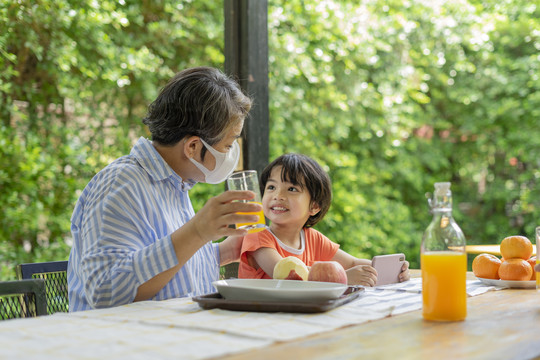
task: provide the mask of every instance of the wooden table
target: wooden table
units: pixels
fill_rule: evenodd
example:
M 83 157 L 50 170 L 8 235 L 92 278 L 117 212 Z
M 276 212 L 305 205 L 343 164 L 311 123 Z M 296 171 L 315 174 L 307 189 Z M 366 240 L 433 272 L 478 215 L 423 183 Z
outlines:
M 504 289 L 468 298 L 468 315 L 466 321 L 445 323 L 423 321 L 420 310 L 367 323 L 348 327 L 306 338 L 278 344 L 261 349 L 225 357 L 224 359 L 361 359 L 528 359 L 540 357 L 540 291 L 525 289 Z M 468 277 L 472 279 L 473 275 L 469 273 Z
M 468 318 L 461 322 L 442 323 L 423 321 L 421 312 L 421 294 L 416 290 L 420 281 L 411 281 L 398 290 L 369 289 L 355 301 L 329 312 L 316 314 L 278 313 L 259 313 L 239 311 L 203 310 L 190 298 L 171 299 L 164 301 L 146 301 L 113 308 L 66 314 L 62 313 L 35 318 L 0 321 L 0 359 L 42 359 L 46 360 L 71 359 L 150 359 L 154 360 L 185 359 L 295 359 L 437 359 L 528 359 L 540 357 L 540 292 L 535 290 L 489 290 L 480 284 L 480 293 L 468 298 Z M 473 294 L 475 281 L 471 281 L 469 291 Z M 413 277 L 419 277 L 419 270 L 412 270 Z M 469 273 L 470 281 L 475 278 Z
M 492 254 L 497 256 L 501 256 L 500 247 L 500 245 L 466 245 L 466 252 L 470 254 L 476 254 L 485 253 Z M 536 245 L 533 245 L 533 254 L 531 255 L 536 255 L 536 249 L 537 249 Z

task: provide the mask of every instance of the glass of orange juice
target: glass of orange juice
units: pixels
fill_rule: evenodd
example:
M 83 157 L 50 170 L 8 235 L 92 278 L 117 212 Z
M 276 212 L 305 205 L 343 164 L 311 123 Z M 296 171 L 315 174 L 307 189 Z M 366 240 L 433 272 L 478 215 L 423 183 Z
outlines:
M 536 234 L 535 239 L 536 237 L 536 264 L 539 264 L 540 262 L 540 227 L 539 225 L 536 229 L 535 234 Z M 540 290 L 540 272 L 536 272 L 536 289 L 539 290 Z
M 245 202 L 254 202 L 262 205 L 257 172 L 254 170 L 244 170 L 232 174 L 227 180 L 227 185 L 229 190 L 249 190 L 255 193 L 255 198 Z M 249 233 L 259 232 L 265 228 L 265 218 L 262 210 L 254 214 L 259 216 L 259 220 L 254 223 L 241 223 L 235 224 L 236 228 L 241 229 L 247 229 Z M 248 213 L 239 213 L 243 215 Z

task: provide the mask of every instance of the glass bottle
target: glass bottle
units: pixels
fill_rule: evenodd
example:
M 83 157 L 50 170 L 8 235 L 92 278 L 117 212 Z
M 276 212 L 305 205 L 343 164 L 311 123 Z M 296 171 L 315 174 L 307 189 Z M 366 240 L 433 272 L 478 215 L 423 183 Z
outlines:
M 450 190 L 451 182 L 440 182 L 435 184 L 433 199 L 428 199 L 433 219 L 425 231 L 422 239 L 421 252 L 422 293 L 423 301 L 423 318 L 427 320 L 442 321 L 458 321 L 466 319 L 466 283 L 467 257 L 465 248 L 466 242 L 462 231 L 452 216 L 452 195 Z

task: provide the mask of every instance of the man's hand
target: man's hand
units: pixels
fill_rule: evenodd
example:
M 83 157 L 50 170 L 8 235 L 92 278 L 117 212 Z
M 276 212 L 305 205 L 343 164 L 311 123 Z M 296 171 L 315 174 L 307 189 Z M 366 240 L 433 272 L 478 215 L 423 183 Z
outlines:
M 236 200 L 251 200 L 255 197 L 255 193 L 248 191 L 244 191 L 230 190 L 208 200 L 207 202 L 196 214 L 190 221 L 194 226 L 197 234 L 204 243 L 227 236 L 238 236 L 242 237 L 246 235 L 248 231 L 243 229 L 236 229 L 229 226 L 239 223 L 257 222 L 258 216 L 250 214 L 239 214 L 240 212 L 245 213 L 254 213 L 259 211 L 263 208 L 260 204 L 245 202 L 240 202 Z
M 219 243 L 220 259 L 220 266 L 223 266 L 233 262 L 240 262 L 240 254 L 244 236 L 230 236 L 223 241 Z

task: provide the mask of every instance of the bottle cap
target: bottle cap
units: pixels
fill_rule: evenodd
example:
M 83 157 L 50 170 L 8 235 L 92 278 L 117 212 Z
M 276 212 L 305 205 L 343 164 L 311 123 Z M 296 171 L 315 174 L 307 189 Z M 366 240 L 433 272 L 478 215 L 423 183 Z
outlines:
M 439 182 L 434 184 L 435 188 L 435 196 L 447 196 L 450 191 L 451 182 Z

